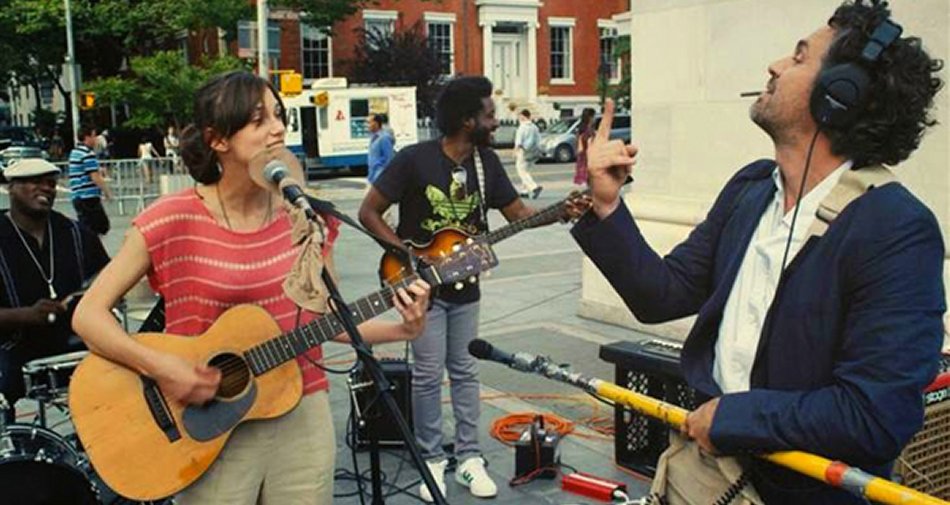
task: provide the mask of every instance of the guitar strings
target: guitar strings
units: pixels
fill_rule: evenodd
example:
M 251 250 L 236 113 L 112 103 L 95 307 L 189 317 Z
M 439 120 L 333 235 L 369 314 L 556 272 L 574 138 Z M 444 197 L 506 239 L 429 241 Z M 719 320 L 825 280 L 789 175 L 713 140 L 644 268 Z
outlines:
M 239 357 L 227 358 L 221 365 L 210 365 L 219 369 L 224 377 L 222 378 L 221 387 L 234 386 L 246 381 L 240 374 L 241 371 L 246 370 L 251 371 L 250 361 L 254 359 L 245 354 L 252 349 L 258 348 L 265 352 L 259 345 L 249 349 Z M 388 299 L 396 295 L 396 288 L 408 286 L 408 279 L 400 282 L 405 286 L 388 286 L 379 291 L 377 294 Z M 317 324 L 328 315 L 325 314 L 307 324 Z M 351 310 L 358 310 L 357 301 L 351 305 Z M 281 365 L 290 359 L 284 360 L 284 356 L 278 356 L 282 361 L 276 365 Z M 275 338 L 286 337 L 290 332 Z M 295 331 L 303 327 L 298 327 L 291 331 Z M 262 363 L 271 368 L 269 363 Z

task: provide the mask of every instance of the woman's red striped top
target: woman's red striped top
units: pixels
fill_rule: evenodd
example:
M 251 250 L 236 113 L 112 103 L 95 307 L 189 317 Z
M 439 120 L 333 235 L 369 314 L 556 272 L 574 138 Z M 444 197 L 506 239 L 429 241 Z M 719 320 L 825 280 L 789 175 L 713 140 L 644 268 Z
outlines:
M 314 319 L 316 314 L 298 308 L 283 292 L 282 283 L 298 255 L 300 248 L 293 245 L 291 238 L 291 221 L 283 207 L 277 210 L 275 219 L 257 231 L 247 232 L 233 231 L 219 225 L 206 207 L 194 188 L 161 197 L 133 220 L 133 225 L 144 235 L 151 262 L 148 276 L 151 287 L 165 299 L 166 332 L 179 335 L 194 336 L 204 333 L 225 310 L 238 304 L 255 304 L 267 310 L 285 332 Z M 329 387 L 323 371 L 315 366 L 303 355 L 296 359 L 302 371 L 304 395 Z M 335 219 L 327 218 L 327 236 L 323 249 L 324 256 L 328 256 L 338 233 L 339 224 Z M 306 356 L 316 362 L 322 359 L 321 347 L 309 350 Z

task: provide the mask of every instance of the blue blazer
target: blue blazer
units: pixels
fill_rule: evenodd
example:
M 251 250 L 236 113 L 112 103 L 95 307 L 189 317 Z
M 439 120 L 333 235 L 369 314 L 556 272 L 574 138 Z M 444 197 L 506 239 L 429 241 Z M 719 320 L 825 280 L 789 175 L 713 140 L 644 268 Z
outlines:
M 649 247 L 625 205 L 602 221 L 590 212 L 572 229 L 573 236 L 641 322 L 658 323 L 695 314 L 697 318 L 683 347 L 680 366 L 688 383 L 706 397 L 722 396 L 711 428 L 711 441 L 722 453 L 731 454 L 802 450 L 854 465 L 887 478 L 893 461 L 921 426 L 923 418 L 922 389 L 935 378 L 943 337 L 944 289 L 942 279 L 944 248 L 938 224 L 932 213 L 901 184 L 888 184 L 871 190 L 848 205 L 821 238 L 811 237 L 786 268 L 766 317 L 751 374 L 751 391 L 724 395 L 712 377 L 714 351 L 724 307 L 753 232 L 776 190 L 771 175 L 776 163 L 762 159 L 743 168 L 724 187 L 707 216 L 683 242 L 662 258 Z M 841 491 L 764 462 L 753 463 L 753 482 L 768 504 L 865 503 Z

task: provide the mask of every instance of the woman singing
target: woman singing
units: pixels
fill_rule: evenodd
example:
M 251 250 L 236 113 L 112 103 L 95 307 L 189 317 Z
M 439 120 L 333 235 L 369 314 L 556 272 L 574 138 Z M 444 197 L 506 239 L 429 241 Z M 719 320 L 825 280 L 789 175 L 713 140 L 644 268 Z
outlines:
M 162 198 L 136 217 L 118 254 L 101 273 L 80 304 L 72 324 L 94 352 L 154 379 L 167 397 L 190 404 L 203 404 L 214 397 L 221 377 L 219 370 L 143 346 L 122 331 L 109 309 L 145 275 L 166 303 L 166 332 L 179 335 L 201 335 L 226 309 L 239 304 L 256 304 L 269 312 L 284 332 L 322 315 L 299 308 L 284 292 L 282 285 L 300 251 L 291 238 L 292 222 L 279 196 L 253 183 L 250 171 L 251 160 L 262 151 L 283 147 L 285 128 L 282 100 L 266 80 L 240 70 L 218 76 L 206 83 L 195 95 L 194 124 L 183 130 L 180 141 L 181 156 L 197 186 Z M 296 359 L 303 376 L 303 400 L 290 412 L 278 418 L 239 424 L 211 469 L 176 497 L 179 504 L 294 503 L 330 504 L 332 499 L 335 440 L 324 372 L 312 363 L 322 359 L 319 347 Z M 368 321 L 359 326 L 367 342 L 413 339 L 422 332 L 430 287 L 419 280 L 406 290 L 399 289 L 393 302 L 402 317 L 402 323 Z M 332 247 L 338 232 L 336 220 L 323 217 L 322 261 L 332 273 Z

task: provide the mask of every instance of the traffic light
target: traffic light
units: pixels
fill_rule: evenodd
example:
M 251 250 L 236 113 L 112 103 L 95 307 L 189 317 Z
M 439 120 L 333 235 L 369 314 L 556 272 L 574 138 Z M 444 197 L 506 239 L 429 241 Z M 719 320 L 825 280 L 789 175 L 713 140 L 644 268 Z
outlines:
M 298 95 L 302 92 L 303 82 L 302 75 L 295 72 L 285 72 L 280 74 L 280 92 L 285 95 Z
M 79 105 L 81 110 L 87 110 L 91 109 L 95 107 L 95 93 L 91 92 L 81 92 L 80 96 Z

